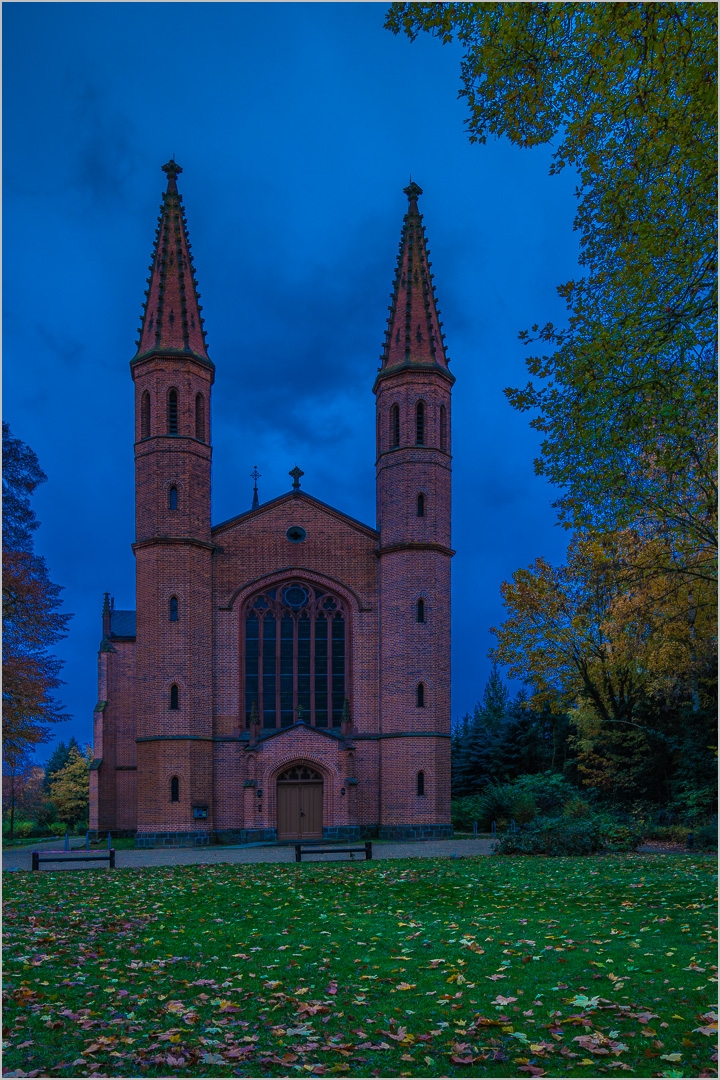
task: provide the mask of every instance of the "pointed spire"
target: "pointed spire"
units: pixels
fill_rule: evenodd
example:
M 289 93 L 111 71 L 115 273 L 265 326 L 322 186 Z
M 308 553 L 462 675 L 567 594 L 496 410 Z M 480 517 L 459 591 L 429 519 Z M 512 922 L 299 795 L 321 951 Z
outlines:
M 251 509 L 254 510 L 259 508 L 259 499 L 257 481 L 261 476 L 255 464 L 253 471 L 250 475 L 254 480 L 253 499 Z
M 211 363 L 208 357 L 200 305 L 182 201 L 177 189 L 177 177 L 183 170 L 173 159 L 161 167 L 167 176 L 167 188 L 162 201 L 142 320 L 137 356 L 160 352 L 191 353 L 206 363 Z
M 444 347 L 429 259 L 424 229 L 417 201 L 423 190 L 413 181 L 403 190 L 410 202 L 404 220 L 387 330 L 381 361 L 383 369 L 406 363 L 427 363 L 447 368 L 448 362 Z

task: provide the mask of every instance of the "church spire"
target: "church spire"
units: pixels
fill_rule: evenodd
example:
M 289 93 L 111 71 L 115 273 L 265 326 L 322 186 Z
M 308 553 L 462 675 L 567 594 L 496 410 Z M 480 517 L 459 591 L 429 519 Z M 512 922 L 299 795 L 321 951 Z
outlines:
M 404 190 L 410 203 L 404 219 L 387 331 L 381 361 L 383 369 L 410 363 L 423 363 L 447 367 L 448 363 L 445 350 L 430 268 L 429 256 L 422 219 L 416 203 L 423 190 L 413 181 Z
M 207 364 L 211 363 L 208 357 L 200 305 L 182 201 L 177 188 L 177 177 L 183 170 L 172 158 L 162 169 L 167 175 L 167 189 L 163 196 L 144 308 L 136 358 L 154 353 L 190 353 Z

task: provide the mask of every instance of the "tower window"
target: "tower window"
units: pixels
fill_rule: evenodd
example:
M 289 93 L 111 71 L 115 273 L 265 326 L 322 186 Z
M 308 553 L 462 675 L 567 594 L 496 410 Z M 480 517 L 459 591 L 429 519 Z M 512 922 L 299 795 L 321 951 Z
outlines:
M 168 392 L 167 432 L 171 435 L 178 435 L 178 398 L 177 391 L 173 388 Z
M 140 422 L 140 435 L 141 439 L 146 439 L 150 437 L 151 410 L 150 395 L 148 391 L 144 391 L 141 399 Z
M 179 802 L 179 780 L 177 776 L 173 776 L 170 783 L 170 802 Z
M 423 493 L 419 493 L 417 497 L 417 517 L 425 517 L 425 497 Z
M 416 690 L 416 705 L 419 709 L 425 707 L 425 688 L 423 683 L 418 683 Z
M 443 404 L 440 408 L 440 449 L 443 451 L 447 451 L 448 447 L 447 428 L 447 412 L 446 408 Z
M 398 448 L 400 444 L 400 412 L 399 407 L 396 403 L 390 410 L 390 449 Z
M 179 688 L 177 684 L 173 684 L 170 689 L 170 693 L 169 708 L 172 710 L 179 710 L 180 706 L 179 701 Z
M 423 771 L 419 771 L 417 775 L 417 795 L 422 797 L 425 793 L 425 779 Z
M 202 442 L 206 442 L 205 428 L 206 430 L 205 417 L 205 401 L 203 395 L 198 393 L 195 400 L 195 430 L 196 438 Z
M 425 623 L 425 600 L 421 598 L 417 600 L 416 611 L 416 621 L 419 623 Z
M 179 604 L 177 596 L 171 596 L 169 604 L 169 620 L 172 622 L 179 622 Z
M 416 406 L 416 445 L 425 445 L 425 406 L 423 402 L 419 401 Z
M 169 490 L 168 504 L 170 510 L 178 510 L 178 492 L 176 487 L 172 486 Z

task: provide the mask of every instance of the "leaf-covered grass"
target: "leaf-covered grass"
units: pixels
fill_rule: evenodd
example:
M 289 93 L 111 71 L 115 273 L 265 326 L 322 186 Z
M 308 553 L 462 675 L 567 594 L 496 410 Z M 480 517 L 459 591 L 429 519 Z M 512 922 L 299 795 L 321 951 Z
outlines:
M 291 1076 L 337 1074 L 353 1076 L 594 1076 L 617 1070 L 640 1076 L 715 1076 L 716 981 L 715 861 L 703 856 L 615 856 L 602 858 L 411 860 L 366 863 L 222 865 L 5 874 L 5 1069 L 19 1076 Z

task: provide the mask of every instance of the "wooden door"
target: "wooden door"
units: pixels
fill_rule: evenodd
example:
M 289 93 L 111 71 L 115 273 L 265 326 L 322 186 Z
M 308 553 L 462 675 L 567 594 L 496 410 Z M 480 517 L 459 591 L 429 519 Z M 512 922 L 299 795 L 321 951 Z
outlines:
M 279 840 L 294 840 L 299 841 L 322 838 L 323 820 L 322 810 L 323 794 L 323 784 L 312 782 L 277 782 L 277 828 Z

